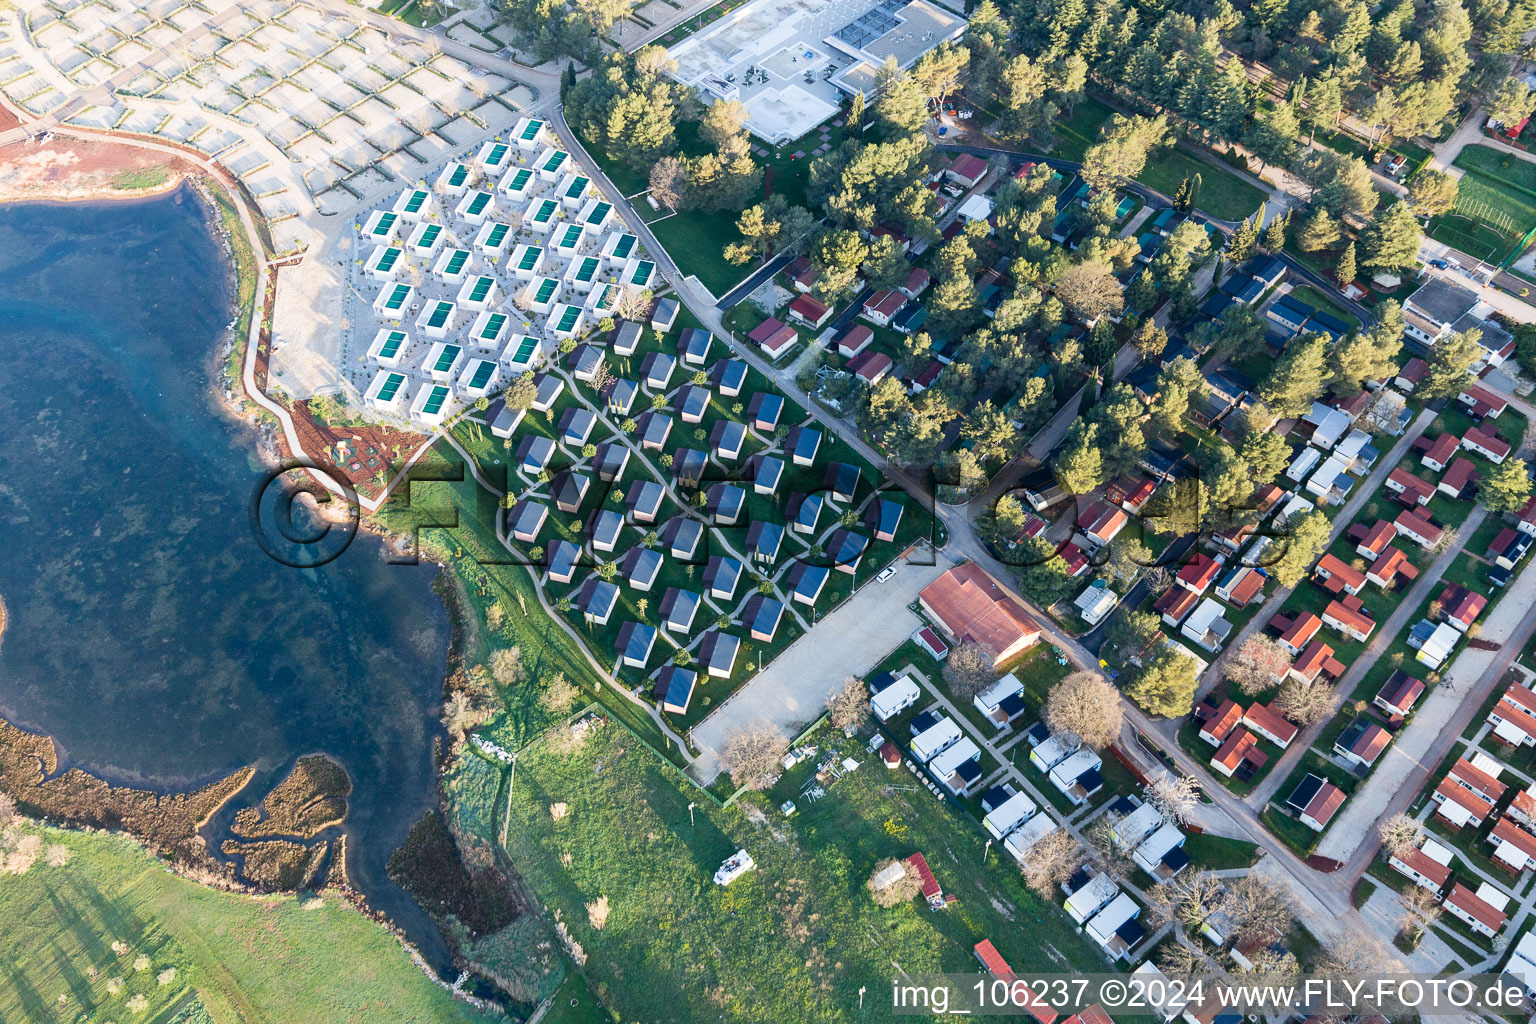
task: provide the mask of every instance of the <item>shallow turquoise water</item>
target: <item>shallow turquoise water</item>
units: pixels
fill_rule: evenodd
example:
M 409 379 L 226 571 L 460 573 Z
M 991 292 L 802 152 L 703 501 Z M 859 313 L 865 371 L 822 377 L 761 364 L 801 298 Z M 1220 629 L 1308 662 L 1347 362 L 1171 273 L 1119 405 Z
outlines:
M 172 787 L 205 781 L 247 763 L 264 770 L 233 806 L 256 800 L 301 754 L 322 750 L 347 766 L 356 784 L 348 823 L 354 881 L 439 961 L 442 945 L 419 908 L 385 879 L 383 863 L 434 798 L 431 752 L 449 634 L 446 612 L 430 588 L 433 569 L 385 564 L 379 543 L 363 535 L 337 560 L 319 569 L 293 569 L 267 558 L 252 535 L 247 507 L 265 477 L 249 431 L 218 414 L 209 382 L 212 349 L 232 315 L 227 263 L 195 193 L 186 190 L 138 203 L 0 205 L 0 590 L 11 616 L 0 650 L 0 715 L 54 736 L 72 763 L 117 780 Z

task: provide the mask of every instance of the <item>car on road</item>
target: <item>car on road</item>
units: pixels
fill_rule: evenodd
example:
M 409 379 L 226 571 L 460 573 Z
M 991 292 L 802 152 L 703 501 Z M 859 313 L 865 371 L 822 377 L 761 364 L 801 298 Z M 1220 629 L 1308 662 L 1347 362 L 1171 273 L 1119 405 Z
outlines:
M 876 580 L 877 584 L 886 582 L 894 576 L 897 568 L 893 566 L 888 566 L 877 575 Z
M 1436 269 L 1444 270 L 1449 269 L 1449 264 L 1443 259 L 1431 259 L 1428 265 Z

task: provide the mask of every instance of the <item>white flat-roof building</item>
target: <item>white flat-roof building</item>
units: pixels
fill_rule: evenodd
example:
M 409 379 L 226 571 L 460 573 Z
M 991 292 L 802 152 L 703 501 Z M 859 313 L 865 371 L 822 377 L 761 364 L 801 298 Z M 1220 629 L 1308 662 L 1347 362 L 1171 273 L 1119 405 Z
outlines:
M 385 285 L 376 298 L 373 305 L 374 313 L 384 319 L 395 321 L 401 320 L 411 307 L 416 295 L 414 287 L 408 284 L 397 282 Z
M 447 382 L 452 380 L 462 367 L 465 354 L 460 346 L 443 342 L 438 342 L 432 345 L 421 367 L 434 381 Z
M 513 203 L 522 204 L 527 199 L 536 183 L 534 172 L 530 168 L 514 166 L 508 170 L 497 185 L 497 191 Z
M 376 246 L 365 265 L 365 270 L 371 277 L 381 282 L 392 282 L 399 267 L 403 249 L 396 245 Z
M 481 147 L 477 155 L 477 161 L 487 174 L 500 173 L 508 164 L 513 148 L 507 143 L 493 139 L 485 142 Z
M 382 412 L 398 413 L 403 404 L 407 381 L 406 374 L 391 370 L 380 370 L 375 376 L 365 395 L 365 401 L 371 407 Z
M 405 350 L 409 345 L 409 335 L 400 329 L 381 328 L 376 334 L 367 355 L 369 361 L 387 369 L 396 369 L 400 364 Z
M 478 315 L 471 329 L 470 342 L 478 347 L 499 349 L 504 342 L 508 334 L 510 318 L 505 312 L 487 310 Z
M 482 225 L 476 235 L 474 243 L 475 249 L 489 256 L 497 257 L 504 256 L 513 239 L 513 232 L 508 224 L 492 220 Z
M 445 300 L 437 300 L 425 304 L 416 322 L 417 331 L 426 338 L 443 339 L 453 330 L 456 318 L 456 307 L 453 302 Z
M 445 249 L 439 256 L 433 268 L 433 275 L 446 284 L 457 284 L 467 275 L 471 255 L 468 250 L 454 247 Z
M 958 725 L 950 717 L 945 717 L 913 738 L 910 746 L 911 754 L 925 765 L 946 748 L 960 740 L 962 734 Z
M 432 211 L 431 193 L 424 189 L 416 188 L 407 188 L 397 198 L 392 210 L 403 220 L 409 222 L 419 221 Z
M 495 278 L 487 275 L 478 275 L 465 281 L 458 292 L 457 304 L 469 310 L 479 312 L 500 304 L 501 290 Z
M 751 0 L 668 50 L 678 65 L 673 77 L 698 89 L 705 104 L 716 98 L 741 101 L 748 111 L 747 130 L 772 145 L 798 139 L 836 113 L 840 97 L 862 91 L 871 100 L 877 94 L 877 73 L 890 57 L 903 69 L 910 68 L 924 53 L 963 34 L 966 18 L 923 0 L 870 0 L 866 3 L 850 3 L 845 0 Z
M 386 244 L 396 239 L 402 223 L 398 214 L 391 211 L 374 211 L 366 221 L 363 230 L 363 239 L 378 244 Z
M 915 703 L 921 692 L 916 682 L 908 675 L 902 675 L 871 696 L 871 709 L 880 721 L 887 721 L 896 714 Z
M 446 419 L 449 409 L 450 389 L 447 385 L 429 381 L 420 386 L 411 407 L 411 418 L 429 426 L 438 426 Z
M 454 162 L 447 164 L 439 175 L 436 184 L 436 189 L 439 193 L 452 197 L 460 196 L 468 189 L 470 178 L 470 172 L 468 167 L 461 163 Z
M 530 368 L 540 352 L 541 346 L 537 337 L 521 334 L 514 334 L 508 340 L 501 353 L 501 363 L 511 373 L 519 373 Z
M 582 330 L 584 323 L 584 313 L 582 307 L 570 304 L 563 304 L 551 310 L 548 320 L 548 328 L 557 337 L 573 337 Z
M 550 140 L 544 120 L 538 118 L 524 117 L 518 121 L 510 136 L 515 144 L 519 149 L 528 151 L 537 150 L 547 145 Z
M 1074 891 L 1069 894 L 1064 904 L 1065 910 L 1075 923 L 1082 924 L 1093 917 L 1120 894 L 1119 888 L 1112 877 L 1105 872 L 1088 879 Z
M 458 380 L 458 392 L 461 397 L 472 400 L 488 395 L 498 382 L 498 364 L 494 361 L 482 358 L 476 358 L 468 361 Z
M 1008 834 L 1028 821 L 1039 811 L 1038 806 L 1026 793 L 1016 793 L 986 816 L 983 823 L 985 828 L 994 839 L 1001 840 Z
M 1021 862 L 1035 844 L 1057 829 L 1056 822 L 1047 814 L 1037 814 L 1029 819 L 1024 825 L 1007 834 L 1003 841 L 1004 847 L 1015 860 Z
M 495 214 L 496 208 L 494 196 L 491 192 L 476 189 L 462 197 L 458 204 L 455 212 L 458 219 L 475 226 L 481 225 Z

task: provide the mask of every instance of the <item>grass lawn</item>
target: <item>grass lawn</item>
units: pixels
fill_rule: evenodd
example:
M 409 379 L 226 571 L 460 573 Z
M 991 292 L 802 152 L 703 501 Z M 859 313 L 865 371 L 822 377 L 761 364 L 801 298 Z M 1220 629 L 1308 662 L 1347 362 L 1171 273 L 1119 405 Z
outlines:
M 1215 164 L 1175 148 L 1160 151 L 1151 159 L 1136 180 L 1170 197 L 1175 194 L 1183 180 L 1196 174 L 1201 176 L 1202 182 L 1196 205 L 1199 209 L 1224 220 L 1240 220 L 1253 214 L 1265 199 L 1265 193 Z
M 1251 866 L 1257 859 L 1258 849 L 1256 844 L 1242 840 L 1205 834 L 1189 834 L 1183 848 L 1193 864 L 1201 868 L 1216 870 L 1234 869 Z
M 799 813 L 787 820 L 761 796 L 724 810 L 700 804 L 690 825 L 691 796 L 659 760 L 620 729 L 600 730 L 575 752 L 560 756 L 539 743 L 522 754 L 509 806 L 508 850 L 522 877 L 583 948 L 595 986 L 626 1019 L 854 1021 L 860 986 L 882 985 L 895 961 L 906 971 L 974 971 L 973 943 L 989 937 L 1010 962 L 1055 971 L 1102 969 L 1102 962 L 1061 913 L 1025 891 L 1016 868 L 994 852 L 983 867 L 983 842 L 976 828 L 925 792 L 893 786 L 894 776 L 872 761 L 832 785 L 820 800 L 801 799 Z M 960 897 L 948 910 L 936 914 L 915 902 L 885 911 L 874 904 L 863 885 L 879 860 L 923 851 L 944 889 Z M 725 889 L 711 884 L 712 873 L 738 846 L 748 849 L 759 867 Z M 818 737 L 825 751 L 832 738 L 862 760 L 863 742 L 823 731 Z M 882 999 L 867 997 L 859 1020 L 892 1018 Z M 609 910 L 602 929 L 593 926 L 590 909 L 606 896 Z M 807 763 L 779 785 L 795 786 L 815 769 Z M 559 821 L 549 811 L 557 802 L 567 805 Z
M 1502 155 L 1483 147 L 1466 148 L 1456 162 L 1467 171 L 1460 181 L 1454 212 L 1431 220 L 1428 234 L 1477 258 L 1495 262 L 1502 261 L 1518 241 L 1536 225 L 1536 196 L 1524 182 L 1527 172 L 1518 167 L 1503 168 L 1497 165 Z M 1493 154 L 1493 164 L 1483 157 L 1466 155 L 1478 150 Z M 1510 156 L 1510 163 L 1517 165 L 1524 162 Z
M 1364 906 L 1376 889 L 1376 884 L 1367 877 L 1362 877 L 1356 884 L 1351 894 L 1351 901 L 1353 906 L 1358 909 Z
M 216 1021 L 338 1022 L 376 1019 L 383 1006 L 393 1021 L 478 1021 L 486 1019 L 453 999 L 418 970 L 395 938 L 340 899 L 329 895 L 311 910 L 294 896 L 256 898 L 217 891 L 176 876 L 129 838 L 28 826 L 48 844 L 64 845 L 71 855 L 65 867 L 50 867 L 44 859 L 0 887 L 0 956 L 8 967 L 0 984 L 0 1021 L 155 1020 L 194 990 Z M 141 954 L 149 960 L 145 970 L 135 971 L 134 962 Z M 126 942 L 126 953 L 114 954 L 111 943 Z
M 1358 326 L 1358 319 L 1348 312 L 1328 297 L 1316 289 L 1310 286 L 1303 285 L 1292 289 L 1290 294 L 1302 301 L 1322 311 L 1330 314 L 1351 325 Z
M 1455 166 L 1496 179 L 1531 193 L 1532 198 L 1536 198 L 1536 166 L 1513 154 L 1484 145 L 1470 145 L 1463 148 L 1454 162 Z
M 1103 103 L 1090 97 L 1085 97 L 1077 103 L 1072 115 L 1054 125 L 1058 140 L 1052 152 L 1054 156 L 1073 161 L 1080 162 L 1089 146 L 1098 141 L 1100 128 L 1113 115 L 1113 110 Z

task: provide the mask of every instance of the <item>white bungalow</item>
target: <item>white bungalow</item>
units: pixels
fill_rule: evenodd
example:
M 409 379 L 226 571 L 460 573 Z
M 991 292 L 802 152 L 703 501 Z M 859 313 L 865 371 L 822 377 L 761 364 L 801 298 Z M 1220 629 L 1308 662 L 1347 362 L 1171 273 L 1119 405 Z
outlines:
M 425 222 L 417 225 L 412 233 L 408 244 L 411 253 L 414 257 L 430 262 L 443 247 L 447 237 L 442 224 Z
M 401 220 L 411 223 L 419 221 L 432 211 L 431 193 L 422 188 L 408 188 L 400 194 L 392 208 Z
M 554 193 L 558 200 L 565 209 L 578 212 L 586 201 L 586 194 L 590 187 L 592 181 L 587 176 L 576 173 L 569 173 L 562 178 Z
M 498 382 L 498 364 L 494 361 L 482 358 L 476 358 L 469 361 L 458 381 L 458 392 L 460 396 L 471 400 L 488 395 Z
M 371 408 L 388 413 L 398 413 L 403 401 L 407 379 L 404 373 L 391 370 L 379 370 L 365 394 L 365 401 Z
M 377 281 L 388 283 L 393 281 L 403 252 L 402 248 L 396 245 L 376 246 L 365 265 L 366 272 Z
M 1038 806 L 1026 793 L 1015 793 L 985 817 L 983 823 L 985 828 L 994 839 L 1001 840 L 1009 833 L 1029 821 L 1039 810 Z
M 524 298 L 529 310 L 536 313 L 549 314 L 561 296 L 562 283 L 558 278 L 541 276 L 531 279 L 524 291 Z
M 597 281 L 601 268 L 601 259 L 592 255 L 574 259 L 567 268 L 565 276 L 567 280 L 575 290 L 583 294 L 589 293 Z
M 653 261 L 636 258 L 628 261 L 621 277 L 621 283 L 642 289 L 651 287 L 655 274 L 656 266 Z
M 409 344 L 409 335 L 405 332 L 397 329 L 381 328 L 376 334 L 367 354 L 368 361 L 389 369 L 398 368 L 405 350 Z
M 514 203 L 519 204 L 523 203 L 528 197 L 535 181 L 533 172 L 528 168 L 514 166 L 508 170 L 497 185 L 497 191 L 507 199 Z
M 427 356 L 423 361 L 421 368 L 435 381 L 444 382 L 451 381 L 462 367 L 465 357 L 462 347 L 444 342 L 438 342 L 432 345 Z
M 457 205 L 455 213 L 458 218 L 469 224 L 477 226 L 482 224 L 494 215 L 496 208 L 494 194 L 483 190 L 476 190 L 466 194 Z
M 635 235 L 622 232 L 609 233 L 601 249 L 604 260 L 610 267 L 617 268 L 625 267 L 632 256 L 638 253 L 638 240 Z
M 547 235 L 554 227 L 558 221 L 557 215 L 560 208 L 555 200 L 547 198 L 541 198 L 533 201 L 524 213 L 524 226 L 536 234 Z
M 1056 830 L 1056 821 L 1048 814 L 1037 814 L 1020 827 L 1009 833 L 1003 841 L 1004 848 L 1017 861 L 1021 862 L 1035 844 Z
M 513 148 L 508 144 L 495 139 L 485 141 L 477 155 L 477 161 L 487 174 L 493 174 L 500 173 L 508 164 Z
M 413 419 L 430 426 L 439 426 L 446 418 L 448 413 L 450 390 L 447 385 L 430 381 L 421 385 L 411 406 L 411 415 Z
M 545 121 L 537 118 L 524 117 L 517 122 L 510 136 L 518 149 L 528 151 L 538 150 L 541 146 L 547 145 L 550 140 Z
M 552 232 L 550 245 L 552 250 L 562 256 L 569 259 L 577 254 L 585 237 L 585 231 L 579 223 L 563 223 Z
M 539 339 L 533 336 L 521 334 L 514 334 L 508 340 L 501 353 L 501 361 L 510 373 L 519 373 L 531 367 L 540 350 Z
M 605 231 L 613 218 L 613 207 L 611 203 L 600 199 L 592 199 L 583 204 L 577 217 L 577 221 L 581 224 L 586 231 L 596 234 Z
M 563 304 L 556 307 L 551 311 L 548 321 L 548 328 L 557 337 L 574 337 L 581 331 L 584 324 L 584 312 L 582 307 L 569 304 Z
M 468 188 L 470 177 L 470 169 L 462 163 L 455 162 L 447 165 L 440 174 L 437 180 L 436 189 L 439 193 L 452 197 L 461 196 Z
M 445 284 L 457 284 L 466 276 L 471 255 L 468 249 L 454 247 L 445 249 L 438 258 L 433 269 L 434 275 Z
M 477 250 L 491 257 L 499 258 L 505 254 L 511 243 L 513 236 L 511 227 L 505 223 L 492 221 L 483 224 L 476 236 L 474 246 Z
M 363 231 L 364 240 L 379 244 L 386 244 L 395 240 L 399 233 L 401 221 L 398 215 L 392 211 L 374 211 L 366 222 Z
M 380 291 L 373 304 L 374 313 L 381 318 L 399 321 L 408 312 L 415 298 L 415 290 L 411 285 L 403 283 L 388 284 Z
M 494 277 L 482 275 L 465 280 L 457 295 L 457 303 L 464 308 L 478 312 L 499 304 L 501 291 Z
M 522 280 L 531 280 L 538 275 L 538 269 L 543 258 L 544 251 L 542 247 L 524 243 L 517 246 L 509 262 L 509 268 L 515 277 Z
M 509 329 L 509 315 L 503 312 L 486 310 L 480 313 L 474 322 L 470 337 L 471 343 L 481 348 L 498 349 L 503 344 Z
M 444 339 L 453 329 L 456 317 L 456 307 L 454 303 L 444 300 L 426 303 L 416 322 L 417 329 L 425 338 Z
M 552 147 L 542 152 L 534 163 L 534 168 L 542 180 L 549 182 L 557 182 L 565 170 L 570 161 L 569 153 Z

